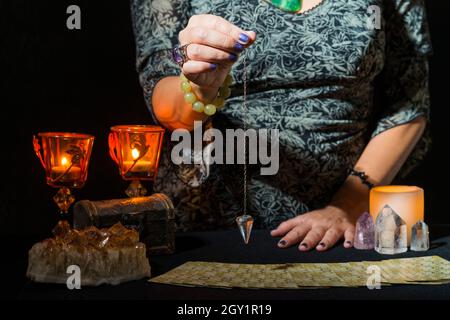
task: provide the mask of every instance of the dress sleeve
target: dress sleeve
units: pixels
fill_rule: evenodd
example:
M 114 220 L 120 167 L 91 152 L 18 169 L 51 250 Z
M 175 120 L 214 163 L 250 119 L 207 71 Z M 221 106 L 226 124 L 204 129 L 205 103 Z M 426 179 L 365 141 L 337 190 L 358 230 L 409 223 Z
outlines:
M 136 47 L 136 66 L 146 102 L 155 122 L 157 122 L 152 109 L 152 97 L 153 89 L 157 82 L 164 77 L 178 75 L 180 72 L 178 65 L 172 61 L 170 50 L 174 45 L 178 43 L 178 33 L 184 28 L 188 21 L 190 14 L 190 1 L 184 0 L 131 0 L 131 11 Z
M 384 9 L 386 42 L 385 49 L 385 62 L 381 82 L 382 108 L 378 114 L 372 138 L 382 132 L 399 125 L 407 123 L 423 115 L 429 123 L 430 115 L 430 100 L 428 83 L 429 79 L 428 56 L 432 54 L 432 50 L 424 2 L 423 0 L 385 0 L 386 5 Z M 422 160 L 428 149 L 430 144 L 429 125 L 426 131 L 403 167 L 399 175 L 403 177 Z

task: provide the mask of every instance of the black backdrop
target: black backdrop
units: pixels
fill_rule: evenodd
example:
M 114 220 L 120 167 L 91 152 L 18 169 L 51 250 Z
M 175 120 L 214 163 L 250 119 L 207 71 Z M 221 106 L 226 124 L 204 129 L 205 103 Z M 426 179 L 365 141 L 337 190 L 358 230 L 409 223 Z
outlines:
M 76 192 L 77 198 L 100 199 L 122 197 L 126 185 L 120 178 L 118 172 L 108 154 L 107 135 L 111 125 L 129 123 L 145 123 L 151 120 L 144 103 L 134 66 L 134 46 L 128 1 L 65 1 L 0 0 L 0 66 L 1 164 L 0 235 L 38 235 L 47 233 L 57 220 L 56 209 L 51 200 L 55 190 L 45 185 L 44 172 L 33 152 L 31 140 L 33 134 L 43 131 L 71 131 L 91 133 L 96 136 L 91 162 L 89 179 L 84 189 Z M 447 91 L 450 53 L 445 44 L 448 40 L 450 1 L 428 0 L 427 4 L 434 48 L 434 55 L 431 61 L 432 127 L 434 142 L 433 149 L 419 169 L 410 178 L 410 183 L 424 187 L 426 194 L 426 219 L 432 223 L 450 223 L 450 213 L 446 211 L 449 165 L 446 156 L 449 136 Z M 70 32 L 66 27 L 66 8 L 71 4 L 80 5 L 82 12 L 82 30 Z

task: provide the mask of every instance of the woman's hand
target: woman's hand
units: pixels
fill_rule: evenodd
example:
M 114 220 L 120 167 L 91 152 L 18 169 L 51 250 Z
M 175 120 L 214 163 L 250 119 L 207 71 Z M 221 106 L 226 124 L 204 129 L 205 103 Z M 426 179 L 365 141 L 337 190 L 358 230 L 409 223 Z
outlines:
M 299 251 L 307 251 L 315 247 L 319 251 L 323 251 L 328 249 L 335 245 L 341 238 L 345 238 L 344 247 L 348 248 L 352 247 L 355 227 L 355 218 L 340 208 L 335 206 L 328 206 L 323 209 L 312 211 L 281 223 L 276 229 L 271 232 L 273 237 L 282 236 L 282 238 L 278 243 L 279 248 L 285 248 L 299 244 Z
M 232 66 L 237 60 L 239 55 L 243 50 L 254 42 L 256 38 L 256 34 L 251 31 L 245 31 L 218 16 L 203 14 L 205 15 L 196 15 L 191 17 L 186 28 L 179 33 L 179 39 L 180 45 L 184 45 L 188 44 L 186 51 L 189 60 L 183 65 L 182 72 L 192 83 L 194 91 L 207 100 L 212 100 L 215 96 L 219 88 L 223 83 Z

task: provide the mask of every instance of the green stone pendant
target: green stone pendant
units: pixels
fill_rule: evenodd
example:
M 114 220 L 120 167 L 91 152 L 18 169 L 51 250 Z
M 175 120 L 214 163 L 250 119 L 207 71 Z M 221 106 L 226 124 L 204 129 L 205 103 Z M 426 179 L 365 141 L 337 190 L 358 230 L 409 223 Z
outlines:
M 302 0 L 265 0 L 267 1 L 278 8 L 285 11 L 293 13 L 297 13 L 297 12 L 301 11 L 302 5 Z

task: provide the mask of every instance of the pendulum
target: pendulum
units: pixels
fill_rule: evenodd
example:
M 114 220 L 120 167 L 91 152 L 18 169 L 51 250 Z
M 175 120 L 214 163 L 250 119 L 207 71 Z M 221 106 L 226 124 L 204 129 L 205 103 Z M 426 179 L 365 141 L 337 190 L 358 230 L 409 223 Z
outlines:
M 243 215 L 237 217 L 236 222 L 245 243 L 245 245 L 249 243 L 251 233 L 254 219 L 253 217 L 247 214 L 248 189 L 247 182 L 247 140 L 244 134 L 244 141 L 243 145 L 244 153 L 244 161 L 243 194 Z M 246 101 L 247 99 L 247 85 L 246 62 L 246 55 L 244 55 L 243 66 L 243 81 L 244 85 L 243 98 L 243 129 L 246 133 L 247 125 L 247 121 L 246 117 L 248 113 Z
M 246 244 L 250 243 L 249 242 L 253 224 L 253 217 L 247 214 L 246 214 L 239 216 L 236 218 L 236 222 L 238 225 L 239 230 L 242 236 L 245 243 Z

